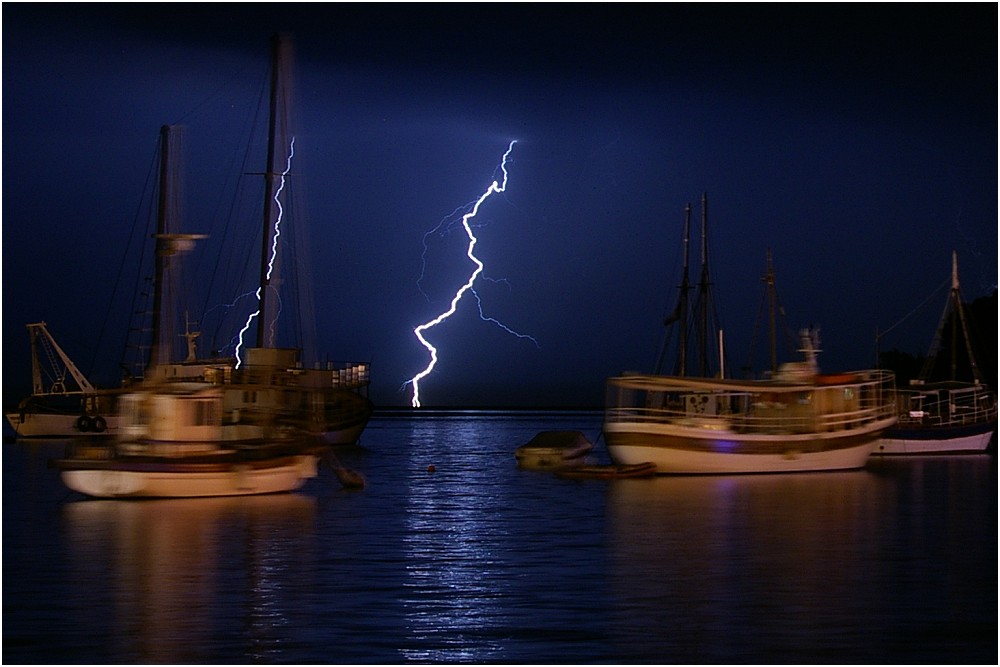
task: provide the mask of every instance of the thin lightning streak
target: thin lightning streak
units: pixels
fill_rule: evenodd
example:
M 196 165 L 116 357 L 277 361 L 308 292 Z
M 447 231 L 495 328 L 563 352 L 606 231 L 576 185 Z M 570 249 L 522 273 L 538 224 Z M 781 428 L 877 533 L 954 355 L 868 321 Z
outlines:
M 482 319 L 493 322 L 515 336 L 529 338 L 537 344 L 533 338 L 516 333 L 493 318 L 488 318 L 483 314 L 481 302 L 473 287 L 476 280 L 484 270 L 484 264 L 475 256 L 474 251 L 477 240 L 469 221 L 477 215 L 480 206 L 491 194 L 505 192 L 508 177 L 506 163 L 516 141 L 511 141 L 502 159 L 501 168 L 503 175 L 502 183 L 493 182 L 475 202 L 470 210 L 462 216 L 462 225 L 469 239 L 466 255 L 477 266 L 466 282 L 456 293 L 446 311 L 429 321 L 414 328 L 413 332 L 420 342 L 430 352 L 430 361 L 427 367 L 408 381 L 413 387 L 412 407 L 420 407 L 419 388 L 419 381 L 431 373 L 438 360 L 438 350 L 423 335 L 425 331 L 436 326 L 455 313 L 459 302 L 466 292 L 471 291 L 479 303 L 479 312 Z M 440 228 L 444 220 L 438 225 L 431 233 Z M 468 207 L 458 207 L 457 211 Z
M 278 240 L 281 232 L 280 227 L 283 215 L 283 209 L 280 199 L 280 195 L 285 185 L 285 178 L 289 172 L 294 154 L 295 137 L 293 136 L 290 143 L 289 154 L 286 161 L 286 169 L 282 172 L 279 186 L 276 190 L 273 198 L 278 208 L 278 211 L 274 225 L 274 235 L 272 240 L 271 253 L 265 279 L 270 280 L 276 258 Z M 234 368 L 239 368 L 242 362 L 240 355 L 240 350 L 243 345 L 243 335 L 249 328 L 253 320 L 261 314 L 259 306 L 262 288 L 258 287 L 255 293 L 258 303 L 258 308 L 249 315 L 245 324 L 238 334 L 238 343 L 235 349 L 236 364 Z
M 216 305 L 206 311 L 204 315 L 206 318 L 216 311 L 221 309 L 227 312 L 238 304 L 243 300 L 254 295 L 256 293 L 249 291 L 238 296 L 230 302 Z M 239 333 L 231 337 L 223 350 L 229 349 L 231 347 L 235 348 L 239 340 Z
M 538 341 L 533 337 L 527 334 L 522 334 L 513 330 L 495 318 L 486 316 L 483 311 L 481 299 L 474 288 L 470 288 L 470 291 L 476 299 L 478 307 L 480 318 L 485 321 L 494 323 L 508 333 L 518 338 L 531 340 L 536 347 L 540 348 Z M 487 277 L 483 276 L 484 280 Z
M 421 285 L 426 273 L 427 253 L 429 249 L 428 242 L 428 237 L 438 232 L 441 237 L 450 232 L 454 224 L 454 216 L 461 211 L 468 211 L 474 202 L 469 203 L 459 206 L 448 215 L 443 218 L 434 228 L 426 232 L 422 240 L 423 250 L 421 256 L 421 270 L 419 278 L 417 280 L 417 288 L 425 297 L 429 301 L 429 297 L 423 289 Z M 443 226 L 444 230 L 439 232 Z

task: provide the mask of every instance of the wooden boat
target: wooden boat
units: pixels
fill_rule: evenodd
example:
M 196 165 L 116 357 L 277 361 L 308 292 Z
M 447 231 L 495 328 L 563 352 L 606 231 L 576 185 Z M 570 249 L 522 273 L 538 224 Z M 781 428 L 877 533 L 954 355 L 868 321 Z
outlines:
M 904 390 L 896 389 L 897 400 L 900 410 L 898 423 L 884 433 L 876 446 L 875 453 L 884 454 L 977 453 L 986 451 L 997 429 L 997 399 L 985 385 L 945 381 L 911 386 Z
M 53 462 L 67 488 L 93 497 L 187 497 L 243 495 L 294 490 L 317 473 L 317 465 L 324 448 L 293 424 L 283 422 L 281 413 L 245 415 L 238 421 L 233 421 L 234 412 L 225 410 L 226 392 L 220 387 L 207 383 L 178 382 L 154 386 L 148 385 L 120 397 L 121 427 L 115 442 L 94 444 L 72 442 L 66 457 Z
M 908 387 L 895 389 L 899 422 L 884 433 L 874 452 L 882 454 L 981 453 L 987 449 L 997 429 L 997 398 L 984 382 L 975 358 L 971 340 L 968 319 L 961 295 L 958 271 L 957 253 L 953 252 L 951 286 L 946 307 L 939 324 L 932 348 L 919 378 L 912 381 Z M 940 346 L 946 327 L 951 324 L 949 380 L 930 381 L 936 362 L 944 357 Z M 971 382 L 958 380 L 956 358 L 959 326 L 972 374 Z
M 830 385 L 808 381 L 783 379 L 746 381 L 641 375 L 618 376 L 608 380 L 610 399 L 605 418 L 604 433 L 610 458 L 620 464 L 654 463 L 658 473 L 726 473 L 783 472 L 863 468 L 883 431 L 896 422 L 892 393 L 893 375 L 886 371 L 859 371 L 849 383 Z
M 31 346 L 32 374 L 32 394 L 20 402 L 17 409 L 5 415 L 17 438 L 57 438 L 75 436 L 107 436 L 116 433 L 118 420 L 115 411 L 115 399 L 120 390 L 95 388 L 53 338 L 45 322 L 27 324 Z
M 648 477 L 656 474 L 656 465 L 651 462 L 630 465 L 610 464 L 581 465 L 556 471 L 556 476 L 573 479 L 592 478 L 602 479 L 621 478 Z
M 889 371 L 869 370 L 825 376 L 818 371 L 818 337 L 815 331 L 802 331 L 800 337 L 804 361 L 783 364 L 763 380 L 741 380 L 724 378 L 724 360 L 720 358 L 718 375 L 710 376 L 706 373 L 708 281 L 706 234 L 707 215 L 703 217 L 702 278 L 698 303 L 702 309 L 692 324 L 687 318 L 687 261 L 685 257 L 681 299 L 670 322 L 678 322 L 682 333 L 674 375 L 626 374 L 606 380 L 608 392 L 603 431 L 610 459 L 621 466 L 652 462 L 658 473 L 762 473 L 852 469 L 863 467 L 882 433 L 897 421 L 892 390 L 895 376 Z M 701 378 L 686 375 L 687 343 L 685 331 L 700 328 Z M 772 289 L 774 281 L 769 259 L 766 282 Z M 688 242 L 689 219 L 685 224 L 685 248 Z
M 300 349 L 273 346 L 277 310 L 264 295 L 273 290 L 271 271 L 279 245 L 277 227 L 269 202 L 276 201 L 283 188 L 275 178 L 286 174 L 276 166 L 280 151 L 275 139 L 274 90 L 267 165 L 263 173 L 267 182 L 258 312 L 257 344 L 230 358 L 198 359 L 195 343 L 199 333 L 186 330 L 187 358 L 178 363 L 171 359 L 173 332 L 164 311 L 169 307 L 172 263 L 203 236 L 174 233 L 168 212 L 176 207 L 165 204 L 173 191 L 167 175 L 171 127 L 162 129 L 161 189 L 153 299 L 153 343 L 142 379 L 119 397 L 119 432 L 116 441 L 105 447 L 81 447 L 72 442 L 65 457 L 51 462 L 70 489 L 96 497 L 178 497 L 244 495 L 293 491 L 316 474 L 318 462 L 329 455 L 329 445 L 356 442 L 373 409 L 364 391 L 368 384 L 368 364 L 354 364 L 345 369 L 303 367 Z M 277 37 L 273 43 L 274 71 L 281 72 L 282 43 Z M 357 476 L 335 467 L 338 478 L 356 486 Z
M 306 453 L 279 457 L 271 455 L 264 459 L 246 458 L 235 453 L 229 457 L 200 463 L 138 460 L 128 462 L 78 458 L 54 462 L 54 466 L 62 471 L 61 475 L 66 487 L 92 497 L 105 498 L 179 498 L 239 496 L 287 492 L 299 489 L 307 479 L 317 476 L 317 456 Z
M 515 456 L 518 466 L 527 469 L 555 469 L 582 464 L 586 455 L 592 450 L 593 446 L 583 433 L 576 431 L 543 431 L 534 436 L 529 442 L 518 447 L 515 451 Z

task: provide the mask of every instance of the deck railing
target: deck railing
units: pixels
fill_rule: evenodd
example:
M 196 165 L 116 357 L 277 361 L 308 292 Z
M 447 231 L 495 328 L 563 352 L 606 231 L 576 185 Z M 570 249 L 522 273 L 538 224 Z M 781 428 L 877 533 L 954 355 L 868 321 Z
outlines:
M 957 426 L 984 423 L 997 420 L 997 397 L 990 393 L 986 387 L 981 385 L 974 385 L 966 387 L 955 388 L 897 390 L 897 403 L 899 410 L 899 422 L 901 426 Z
M 795 434 L 850 430 L 893 418 L 896 413 L 893 390 L 894 376 L 887 371 L 868 371 L 855 374 L 856 381 L 833 385 L 806 385 L 731 383 L 732 389 L 722 383 L 715 389 L 709 379 L 693 389 L 686 379 L 651 376 L 627 376 L 608 380 L 608 401 L 604 419 L 608 422 L 665 423 L 694 428 L 721 430 L 749 434 Z

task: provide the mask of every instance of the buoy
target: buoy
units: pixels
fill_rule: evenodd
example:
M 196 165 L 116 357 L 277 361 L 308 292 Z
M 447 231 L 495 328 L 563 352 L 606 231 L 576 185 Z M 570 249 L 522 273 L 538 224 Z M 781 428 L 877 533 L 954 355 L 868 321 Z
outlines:
M 436 470 L 435 466 L 432 464 L 428 466 L 427 471 L 430 473 L 434 473 Z

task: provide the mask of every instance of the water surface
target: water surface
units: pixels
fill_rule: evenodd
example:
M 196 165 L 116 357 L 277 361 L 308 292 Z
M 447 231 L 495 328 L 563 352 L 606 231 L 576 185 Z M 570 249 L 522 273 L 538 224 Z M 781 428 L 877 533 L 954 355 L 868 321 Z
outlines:
M 6 663 L 402 663 L 410 662 L 603 663 L 993 663 L 997 661 L 997 481 L 994 455 L 875 459 L 864 470 L 830 473 L 571 481 L 516 467 L 512 451 L 543 429 L 579 429 L 596 443 L 593 460 L 606 463 L 598 413 L 468 413 L 377 415 L 359 446 L 337 450 L 342 464 L 364 474 L 369 484 L 361 491 L 343 489 L 328 469 L 295 494 L 240 498 L 130 501 L 88 500 L 66 490 L 46 462 L 63 448 L 57 443 L 3 443 L 3 658 Z

